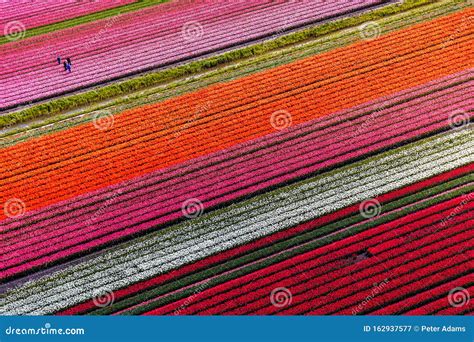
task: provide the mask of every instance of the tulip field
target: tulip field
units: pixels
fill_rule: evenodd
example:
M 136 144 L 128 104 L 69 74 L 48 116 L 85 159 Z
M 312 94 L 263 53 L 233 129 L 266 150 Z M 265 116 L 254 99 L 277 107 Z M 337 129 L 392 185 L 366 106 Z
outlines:
M 193 56 L 197 56 L 270 34 L 287 28 L 330 17 L 356 9 L 381 2 L 380 0 L 359 0 L 337 5 L 326 2 L 294 2 L 286 5 L 264 1 L 251 1 L 247 0 L 226 4 L 222 2 L 208 8 L 206 1 L 191 3 L 176 8 L 170 7 L 167 12 L 159 6 L 146 9 L 137 25 L 134 12 L 110 19 L 107 23 L 93 22 L 83 25 L 81 29 L 71 28 L 64 32 L 54 32 L 32 38 L 29 42 L 19 41 L 11 44 L 1 56 L 2 88 L 0 108 L 72 90 L 152 67 L 161 66 Z M 49 62 L 57 55 L 67 55 L 74 53 L 74 68 L 81 74 L 79 78 L 66 77 L 62 74 L 56 72 L 57 67 Z M 205 40 L 199 39 L 205 29 L 210 38 Z M 285 25 L 281 24 L 289 14 L 292 19 Z M 106 34 L 102 34 L 104 26 L 108 27 Z M 69 36 L 66 41 L 64 35 Z
M 105 9 L 118 7 L 135 1 L 133 0 L 119 0 L 103 2 L 87 1 L 89 2 L 80 3 L 69 0 L 56 3 L 52 2 L 28 2 L 20 0 L 13 0 L 11 3 L 3 2 L 0 6 L 2 13 L 2 22 L 0 29 L 3 33 L 5 27 L 9 28 L 8 23 L 11 20 L 15 20 L 17 24 L 21 22 L 25 28 L 31 28 L 38 27 L 69 19 L 104 10 Z
M 474 100 L 474 11 L 472 1 L 457 0 L 231 1 L 146 0 L 30 2 L 17 0 L 0 4 L 0 182 L 0 315 L 472 315 L 474 311 Z M 70 58 L 70 73 L 63 65 Z

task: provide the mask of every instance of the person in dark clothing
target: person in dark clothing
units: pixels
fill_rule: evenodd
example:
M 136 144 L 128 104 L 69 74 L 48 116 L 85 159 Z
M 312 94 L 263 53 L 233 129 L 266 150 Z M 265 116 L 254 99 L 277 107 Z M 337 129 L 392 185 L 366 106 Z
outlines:
M 68 64 L 72 65 L 71 60 L 68 56 L 67 59 L 66 59 Z
M 64 70 L 67 71 L 68 69 L 67 65 L 68 65 L 66 61 L 63 62 Z
M 59 56 L 58 55 L 57 60 L 58 64 L 61 64 L 61 57 Z
M 68 63 L 66 64 L 67 70 L 70 74 L 71 70 L 71 64 Z

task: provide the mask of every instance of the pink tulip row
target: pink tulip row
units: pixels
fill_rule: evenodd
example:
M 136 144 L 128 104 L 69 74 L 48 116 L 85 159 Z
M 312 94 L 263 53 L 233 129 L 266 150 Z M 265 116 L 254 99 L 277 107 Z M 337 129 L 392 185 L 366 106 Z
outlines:
M 44 42 L 43 48 L 29 51 L 28 47 L 17 56 L 8 55 L 8 59 L 19 64 L 1 63 L 10 66 L 1 73 L 5 75 L 1 106 L 6 106 L 40 97 L 50 96 L 57 93 L 112 79 L 123 75 L 213 51 L 267 35 L 281 30 L 282 20 L 291 14 L 292 19 L 285 28 L 353 10 L 365 5 L 379 3 L 375 0 L 368 1 L 355 1 L 348 5 L 315 2 L 310 4 L 300 2 L 279 4 L 248 12 L 244 11 L 227 16 L 217 11 L 222 2 L 214 4 L 217 9 L 213 12 L 209 9 L 186 14 L 174 20 L 174 26 L 164 30 L 161 24 L 150 25 L 146 20 L 130 30 L 115 31 L 104 29 L 102 34 L 97 33 L 82 37 L 82 44 L 75 45 L 62 37 Z M 73 57 L 74 77 L 62 73 L 60 68 L 54 65 L 54 54 Z M 42 63 L 38 65 L 23 62 L 37 59 L 32 57 L 32 52 Z M 160 23 L 162 17 L 154 17 L 154 23 Z M 144 35 L 139 34 L 145 28 L 150 31 Z M 232 6 L 226 5 L 227 11 L 232 11 Z
M 189 12 L 190 2 L 182 1 L 171 1 L 157 6 L 153 6 L 142 9 L 138 12 L 133 12 L 126 13 L 101 20 L 93 21 L 89 23 L 62 30 L 56 31 L 26 39 L 13 42 L 5 45 L 0 52 L 0 56 L 4 57 L 8 55 L 23 59 L 28 57 L 32 51 L 40 52 L 48 40 L 56 40 L 67 35 L 71 42 L 75 45 L 84 43 L 84 37 L 94 36 L 100 34 L 102 30 L 106 29 L 111 32 L 116 32 L 118 28 L 118 22 L 124 29 L 129 30 L 133 28 L 133 22 L 136 22 L 137 13 L 139 13 L 141 19 L 148 21 L 151 17 L 162 16 L 174 16 L 179 12 Z M 46 60 L 47 56 L 38 56 L 40 61 Z M 66 44 L 60 46 L 67 47 Z M 17 65 L 12 60 L 13 65 Z M 8 66 L 5 70 L 9 70 Z M 99 39 L 104 39 L 100 36 Z
M 198 12 L 198 17 L 194 13 L 194 18 L 204 22 L 212 19 L 216 14 L 229 15 L 241 10 L 244 14 L 254 10 L 269 6 L 268 1 L 254 0 L 247 3 L 237 2 L 225 5 L 213 7 L 204 7 L 192 2 L 174 7 L 163 5 L 143 9 L 139 12 L 142 25 L 137 25 L 136 20 L 132 21 L 132 16 L 136 19 L 137 13 L 129 13 L 107 19 L 103 21 L 93 22 L 71 29 L 55 32 L 7 45 L 6 50 L 1 52 L 1 56 L 15 56 L 9 65 L 3 65 L 1 70 L 5 73 L 13 72 L 22 66 L 21 70 L 26 70 L 24 63 L 29 57 L 32 52 L 43 52 L 46 38 L 55 41 L 66 33 L 69 38 L 68 42 L 58 41 L 55 47 L 65 53 L 73 52 L 71 46 L 77 46 L 84 50 L 91 44 L 87 41 L 92 38 L 97 50 L 106 49 L 113 45 L 113 40 L 122 41 L 130 44 L 141 43 L 151 38 L 162 37 L 180 29 L 180 21 L 192 18 L 193 12 Z M 39 66 L 50 61 L 49 55 L 41 54 L 31 65 L 35 67 Z M 156 17 L 160 17 L 160 21 L 156 21 Z

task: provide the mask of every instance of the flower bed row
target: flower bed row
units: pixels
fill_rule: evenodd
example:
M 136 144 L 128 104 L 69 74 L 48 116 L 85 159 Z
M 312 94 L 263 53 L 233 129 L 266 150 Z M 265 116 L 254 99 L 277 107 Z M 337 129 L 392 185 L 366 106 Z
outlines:
M 411 310 L 413 310 L 420 315 L 424 315 L 433 314 L 433 311 L 425 310 L 428 308 L 424 305 L 430 302 L 429 307 L 435 307 L 430 303 L 444 304 L 444 306 L 449 306 L 448 297 L 449 291 L 457 287 L 461 286 L 466 288 L 466 285 L 473 281 L 472 276 L 467 275 L 442 284 L 433 288 L 430 288 L 413 296 L 406 298 L 402 301 L 387 305 L 384 306 L 374 311 L 368 311 L 373 315 L 391 315 L 410 314 Z M 436 308 L 440 309 L 441 305 Z
M 321 227 L 314 233 L 311 234 L 315 240 L 309 243 L 296 247 L 292 244 L 280 243 L 267 248 L 271 250 L 275 253 L 271 258 L 262 258 L 266 255 L 260 250 L 252 253 L 250 257 L 242 257 L 235 261 L 228 261 L 234 268 L 238 265 L 237 261 L 242 260 L 250 264 L 242 268 L 238 269 L 233 272 L 222 274 L 219 279 L 215 279 L 215 274 L 221 274 L 218 270 L 222 267 L 217 266 L 203 271 L 196 275 L 192 275 L 177 280 L 173 283 L 164 285 L 146 292 L 142 291 L 130 299 L 124 300 L 113 308 L 109 308 L 93 311 L 93 313 L 108 313 L 113 312 L 120 308 L 124 309 L 132 305 L 153 299 L 150 304 L 145 304 L 132 309 L 129 313 L 136 314 L 140 314 L 149 310 L 186 297 L 190 293 L 194 292 L 195 286 L 189 289 L 180 289 L 187 284 L 193 284 L 200 280 L 204 280 L 208 278 L 209 285 L 217 285 L 260 269 L 283 261 L 293 256 L 307 252 L 348 237 L 371 228 L 377 227 L 377 225 L 386 223 L 403 216 L 441 202 L 450 198 L 454 198 L 463 192 L 455 191 L 454 192 L 430 199 L 430 200 L 418 203 L 411 207 L 400 210 L 362 224 L 353 226 L 347 230 L 343 230 L 336 234 L 331 234 L 323 239 L 319 238 L 321 235 L 328 234 L 338 226 L 340 228 L 344 227 L 343 222 L 348 220 Z M 252 257 L 258 257 L 263 260 L 255 262 Z M 281 253 L 280 247 L 284 249 L 294 247 Z M 357 220 L 352 219 L 351 222 L 357 222 Z M 304 240 L 299 240 L 299 243 L 304 242 Z M 320 230 L 322 234 L 317 234 Z M 157 299 L 158 295 L 162 295 Z
M 377 227 L 346 239 L 340 240 L 324 247 L 307 253 L 235 280 L 213 288 L 209 290 L 197 301 L 184 310 L 182 314 L 195 314 L 203 310 L 208 314 L 218 313 L 247 314 L 255 309 L 262 308 L 262 305 L 268 305 L 268 295 L 272 287 L 283 286 L 293 289 L 296 296 L 297 289 L 293 284 L 299 284 L 298 291 L 310 290 L 313 285 L 312 276 L 323 275 L 332 281 L 338 282 L 337 272 L 348 272 L 361 266 L 348 260 L 362 250 L 368 249 L 382 240 L 389 241 L 400 235 L 408 234 L 417 229 L 443 219 L 443 213 L 447 213 L 462 200 L 458 198 L 444 203 L 435 207 L 442 212 L 440 213 L 430 208 Z M 152 312 L 158 314 L 172 313 L 181 303 L 177 302 Z M 377 254 L 373 260 L 378 263 L 385 259 Z M 396 249 L 397 245 L 387 246 L 386 250 Z M 238 307 L 237 311 L 227 312 L 233 307 Z M 427 215 L 426 211 L 432 214 L 422 219 L 419 218 Z M 455 218 L 462 221 L 462 216 Z
M 29 246 L 29 240 L 23 247 L 28 248 L 23 250 L 15 248 L 10 250 L 7 246 L 7 251 L 14 252 L 16 257 L 5 258 L 2 268 L 7 268 L 13 265 L 20 264 L 24 261 L 35 259 L 42 255 L 47 255 L 53 252 L 62 251 L 58 254 L 64 257 L 68 250 L 61 251 L 69 245 L 62 245 L 62 242 L 69 242 L 70 247 L 83 248 L 85 249 L 90 248 L 91 244 L 108 242 L 105 234 L 110 231 L 114 238 L 122 237 L 126 234 L 130 234 L 137 231 L 138 227 L 141 229 L 149 229 L 162 223 L 162 219 L 156 216 L 160 213 L 155 212 L 164 204 L 158 204 L 156 209 L 149 203 L 143 202 L 142 205 L 135 208 L 134 212 L 124 214 L 122 218 L 114 212 L 108 214 L 111 221 L 104 224 L 89 220 L 85 220 L 85 227 L 86 231 L 81 232 L 77 235 L 77 230 L 79 226 L 66 230 L 66 235 L 59 234 L 55 238 L 56 230 L 51 234 L 45 234 L 46 240 L 37 246 Z M 181 211 L 181 203 L 178 203 L 178 210 L 174 215 L 179 217 L 183 215 Z M 23 270 L 28 267 L 28 263 L 16 268 Z M 134 222 L 132 217 L 136 216 L 140 221 Z M 214 200 L 215 204 L 211 202 L 212 205 L 218 204 L 221 200 Z M 152 209 L 149 213 L 141 207 Z M 31 264 L 35 264 L 41 260 L 40 258 Z M 33 254 L 36 248 L 38 255 Z M 89 239 L 81 241 L 85 236 Z M 55 247 L 50 245 L 56 241 Z M 95 234 L 99 234 L 94 241 Z M 126 224 L 122 227 L 118 224 Z M 47 259 L 51 262 L 51 256 Z M 39 235 L 40 240 L 43 235 Z M 113 232 L 118 231 L 118 234 Z
M 313 39 L 322 35 L 349 27 L 353 27 L 367 21 L 380 19 L 401 13 L 408 16 L 412 13 L 415 17 L 420 11 L 429 11 L 441 8 L 448 9 L 448 13 L 454 12 L 462 8 L 463 4 L 456 0 L 443 0 L 433 4 L 428 0 L 415 0 L 407 3 L 386 6 L 372 11 L 333 21 L 314 27 L 289 34 L 279 38 L 235 50 L 187 64 L 179 67 L 147 74 L 137 78 L 76 95 L 69 96 L 8 114 L 0 117 L 0 128 L 8 127 L 35 118 L 54 115 L 54 114 L 113 97 L 119 96 L 158 84 L 164 81 L 175 79 L 186 75 L 199 73 L 210 68 L 251 56 L 261 55 L 275 49 L 297 43 L 307 39 Z M 131 4 L 144 7 L 149 6 L 150 2 L 163 1 L 161 0 L 143 0 L 142 2 Z M 36 33 L 37 30 L 30 30 L 26 33 Z M 437 13 L 433 17 L 437 17 L 443 14 Z M 17 127 L 17 131 L 26 127 Z M 130 10 L 128 5 L 120 8 L 124 10 L 126 6 Z
M 222 165 L 226 162 L 230 163 L 236 158 L 250 154 L 256 149 L 270 149 L 276 140 L 291 141 L 303 135 L 312 133 L 334 125 L 344 125 L 348 121 L 356 120 L 364 115 L 371 118 L 379 111 L 389 107 L 397 101 L 401 104 L 395 108 L 406 108 L 403 102 L 409 103 L 418 97 L 422 99 L 445 88 L 449 88 L 457 84 L 470 84 L 469 74 L 464 72 L 420 87 L 411 88 L 399 93 L 394 94 L 389 97 L 381 98 L 350 109 L 331 114 L 326 117 L 316 119 L 298 126 L 292 126 L 280 132 L 241 144 L 235 145 L 228 149 L 187 162 L 181 164 L 177 167 L 151 173 L 142 177 L 80 196 L 66 202 L 59 203 L 44 209 L 25 213 L 22 221 L 10 220 L 4 221 L 1 230 L 5 232 L 23 227 L 28 232 L 28 227 L 24 227 L 26 224 L 30 225 L 34 223 L 60 214 L 70 219 L 67 212 L 81 210 L 87 204 L 94 204 L 101 205 L 100 198 L 108 198 L 114 196 L 120 191 L 124 196 L 128 191 L 121 191 L 126 187 L 138 189 L 155 186 L 160 181 L 164 181 L 194 173 L 202 169 L 207 169 L 214 164 Z M 366 131 L 370 126 L 366 125 L 359 130 Z M 230 154 L 236 157 L 230 158 Z
M 19 47 L 31 44 L 31 39 L 25 39 L 28 38 L 38 36 L 44 40 L 50 39 L 49 33 L 56 31 L 56 36 L 61 35 L 57 32 L 68 28 L 75 27 L 75 30 L 81 30 L 81 24 L 94 22 L 103 25 L 101 19 L 109 18 L 118 15 L 142 9 L 163 3 L 170 0 L 140 0 L 120 6 L 88 14 L 62 21 L 26 30 L 22 35 L 20 40 L 13 42 L 5 36 L 0 36 L 0 44 L 3 45 L 2 52 L 12 51 Z M 165 8 L 170 5 L 176 7 L 176 3 L 161 5 Z
M 461 297 L 461 301 L 464 298 L 464 304 L 452 306 L 448 299 L 449 292 L 445 293 L 445 296 L 434 301 L 414 309 L 406 313 L 408 315 L 427 315 L 431 314 L 442 315 L 465 315 L 469 314 L 473 312 L 473 306 L 471 300 L 470 294 L 472 294 L 474 290 L 472 273 L 467 276 L 467 283 L 465 287 L 464 296 L 466 296 L 466 292 L 468 297 Z M 455 285 L 448 290 L 458 287 L 463 284 L 459 281 L 454 283 L 457 285 Z
M 410 247 L 401 245 L 398 251 L 388 251 L 383 263 L 372 265 L 357 271 L 357 266 L 352 267 L 353 272 L 338 279 L 338 282 L 331 282 L 332 278 L 325 275 L 320 278 L 330 281 L 316 290 L 311 287 L 301 294 L 293 297 L 293 305 L 283 310 L 273 307 L 268 303 L 266 307 L 259 308 L 254 314 L 272 314 L 279 310 L 278 314 L 327 314 L 333 312 L 338 308 L 345 307 L 352 309 L 361 303 L 375 284 L 389 278 L 388 287 L 391 279 L 392 284 L 409 283 L 414 280 L 430 275 L 437 270 L 436 265 L 446 268 L 453 267 L 454 275 L 457 270 L 453 266 L 460 264 L 461 269 L 465 271 L 467 266 L 462 264 L 463 259 L 458 256 L 459 246 L 451 246 L 442 238 L 440 242 L 425 246 L 416 246 L 420 249 L 411 251 Z M 465 244 L 473 240 L 463 232 L 467 229 L 467 224 L 458 225 L 460 233 L 453 237 L 453 241 Z M 370 303 L 377 304 L 377 297 Z M 403 253 L 403 249 L 408 249 L 409 253 Z M 444 268 L 438 267 L 439 272 Z M 436 247 L 445 248 L 440 250 Z

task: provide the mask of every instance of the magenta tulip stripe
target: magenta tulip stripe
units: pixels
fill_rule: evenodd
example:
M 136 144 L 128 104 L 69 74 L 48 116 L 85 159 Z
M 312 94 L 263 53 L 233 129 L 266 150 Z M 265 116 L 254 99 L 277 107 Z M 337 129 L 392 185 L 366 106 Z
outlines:
M 417 1 L 394 4 L 377 0 L 329 1 L 238 1 L 172 1 L 1 45 L 0 58 L 1 104 L 4 108 L 73 92 L 160 67 L 166 70 L 177 63 L 187 63 L 246 44 L 258 50 L 263 39 L 308 33 L 307 26 L 334 22 L 334 46 L 316 54 L 314 37 L 307 36 L 296 46 L 274 48 L 252 58 L 242 57 L 247 68 L 227 74 L 236 65 L 217 66 L 210 72 L 217 81 L 187 89 L 180 85 L 201 82 L 198 72 L 163 85 L 177 90 L 164 101 L 149 100 L 147 91 L 112 99 L 102 109 L 80 108 L 92 119 L 43 134 L 33 134 L 35 128 L 26 128 L 27 136 L 0 147 L 0 315 L 472 315 L 474 210 L 474 78 L 473 9 L 457 0 Z M 133 2 L 117 1 L 75 8 L 75 2 L 49 3 L 43 7 L 28 2 L 3 14 L 6 19 L 22 21 L 33 27 L 68 19 L 65 14 L 78 16 Z M 357 14 L 369 19 L 343 31 L 338 25 L 350 22 Z M 128 104 L 113 115 L 106 108 L 115 108 L 122 100 Z M 399 27 L 401 21 L 412 16 L 419 18 Z M 275 60 L 278 52 L 288 59 Z
M 322 1 L 284 3 L 258 0 L 251 1 L 215 2 L 211 5 L 207 2 L 189 3 L 178 11 L 171 6 L 167 12 L 158 6 L 143 10 L 138 13 L 134 12 L 65 30 L 59 34 L 53 33 L 13 43 L 5 48 L 6 52 L 0 53 L 0 79 L 3 85 L 0 91 L 0 107 L 7 107 L 26 101 L 43 98 L 117 78 L 140 71 L 173 63 L 264 37 L 289 28 L 329 18 L 371 5 L 380 4 L 379 0 L 341 2 L 337 3 Z M 72 57 L 73 72 L 68 74 L 59 66 L 55 62 L 57 56 Z M 140 21 L 134 20 L 140 14 Z
M 0 3 L 0 33 L 6 36 L 14 34 L 20 29 L 29 29 L 54 23 L 84 15 L 123 5 L 134 2 L 137 0 L 116 0 L 94 1 L 76 1 L 72 0 L 50 1 L 36 1 L 14 0 L 10 0 Z M 19 24 L 22 27 L 14 27 Z

